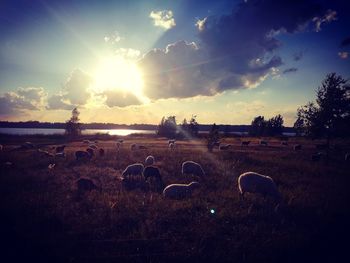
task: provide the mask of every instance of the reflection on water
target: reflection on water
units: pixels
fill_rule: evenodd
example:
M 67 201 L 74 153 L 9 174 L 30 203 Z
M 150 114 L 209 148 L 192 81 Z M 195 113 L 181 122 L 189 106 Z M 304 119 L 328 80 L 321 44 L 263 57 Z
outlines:
M 3 134 L 24 135 L 31 135 L 40 134 L 47 135 L 60 134 L 64 134 L 65 130 L 63 129 L 56 129 L 36 128 L 0 128 L 0 133 Z M 123 129 L 86 129 L 81 132 L 84 134 L 97 134 L 97 133 L 113 135 L 126 136 L 132 134 L 153 134 L 156 132 L 153 130 L 143 130 Z

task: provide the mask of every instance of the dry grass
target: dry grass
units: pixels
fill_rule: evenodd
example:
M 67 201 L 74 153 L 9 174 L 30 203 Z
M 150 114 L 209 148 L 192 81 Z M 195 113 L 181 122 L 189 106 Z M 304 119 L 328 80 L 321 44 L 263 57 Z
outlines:
M 268 147 L 258 145 L 258 138 L 251 138 L 252 145 L 240 147 L 240 138 L 225 138 L 223 142 L 235 145 L 230 150 L 207 153 L 204 141 L 178 141 L 176 150 L 170 151 L 164 138 L 128 137 L 118 153 L 114 141 L 100 140 L 97 145 L 107 150 L 104 157 L 94 157 L 90 162 L 75 162 L 74 155 L 75 150 L 87 148 L 82 142 L 71 142 L 66 146 L 67 159 L 52 159 L 41 155 L 35 150 L 9 151 L 17 141 L 12 140 L 0 154 L 1 173 L 0 180 L 1 190 L 2 236 L 9 239 L 6 249 L 8 256 L 16 258 L 32 256 L 39 260 L 73 261 L 77 262 L 98 261 L 109 262 L 115 260 L 134 262 L 162 262 L 166 260 L 195 261 L 282 261 L 286 262 L 335 259 L 342 251 L 341 237 L 346 235 L 345 229 L 349 218 L 349 164 L 343 161 L 344 153 L 350 145 L 345 142 L 336 142 L 342 149 L 332 150 L 329 161 L 311 162 L 315 142 L 297 138 L 289 139 L 289 147 L 281 146 L 279 139 L 270 138 Z M 121 190 L 120 173 L 130 163 L 143 162 L 148 154 L 154 155 L 166 185 L 173 183 L 186 183 L 198 179 L 181 176 L 181 163 L 187 159 L 201 163 L 206 173 L 206 179 L 191 199 L 179 201 L 166 200 L 160 194 L 137 189 L 130 191 Z M 284 199 L 284 205 L 275 213 L 273 200 L 251 195 L 243 202 L 238 198 L 237 179 L 240 173 L 254 171 L 274 177 Z M 74 182 L 81 176 L 91 178 L 101 190 L 78 194 Z M 146 150 L 130 151 L 131 143 L 138 143 L 148 146 Z M 301 143 L 303 147 L 302 151 L 294 151 L 291 145 Z M 50 145 L 41 147 L 46 150 L 52 150 L 53 142 L 49 140 Z M 46 167 L 53 162 L 57 164 L 51 171 Z M 3 165 L 7 161 L 14 163 L 11 167 Z M 40 138 L 40 142 L 45 144 L 45 138 Z

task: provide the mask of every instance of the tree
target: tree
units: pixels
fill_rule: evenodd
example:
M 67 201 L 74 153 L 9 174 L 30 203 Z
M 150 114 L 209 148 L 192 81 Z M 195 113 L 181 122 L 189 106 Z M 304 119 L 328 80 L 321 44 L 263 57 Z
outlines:
M 79 122 L 79 117 L 80 113 L 77 108 L 74 108 L 72 111 L 72 115 L 70 119 L 67 122 L 66 120 L 65 134 L 70 137 L 75 137 L 81 134 L 81 125 Z
M 199 125 L 197 121 L 196 120 L 196 115 L 192 115 L 191 119 L 190 120 L 188 129 L 191 136 L 193 137 L 197 137 L 198 135 L 199 129 Z
M 338 136 L 342 137 L 345 136 L 349 136 L 350 124 L 350 87 L 348 84 L 348 80 L 346 80 L 341 76 L 330 72 L 322 82 L 321 86 L 316 91 L 316 102 L 311 102 L 297 109 L 297 120 L 299 127 L 303 129 L 306 135 L 314 137 L 326 137 L 329 142 L 332 137 Z
M 263 134 L 271 136 L 281 135 L 283 131 L 283 125 L 284 121 L 282 116 L 279 114 L 274 117 L 271 118 L 266 122 L 265 126 L 266 128 Z
M 159 136 L 163 136 L 169 138 L 175 138 L 176 134 L 177 134 L 177 130 L 176 117 L 174 116 L 168 116 L 167 118 L 163 117 L 159 125 L 158 126 L 157 133 Z
M 249 130 L 249 134 L 253 136 L 260 136 L 264 134 L 265 129 L 266 125 L 266 121 L 265 121 L 263 116 L 257 116 L 259 117 L 255 117 L 252 122 Z
M 214 122 L 213 126 L 212 126 L 207 138 L 207 147 L 210 152 L 212 151 L 214 147 L 214 143 L 218 142 L 220 138 L 219 135 L 219 129 L 218 127 Z

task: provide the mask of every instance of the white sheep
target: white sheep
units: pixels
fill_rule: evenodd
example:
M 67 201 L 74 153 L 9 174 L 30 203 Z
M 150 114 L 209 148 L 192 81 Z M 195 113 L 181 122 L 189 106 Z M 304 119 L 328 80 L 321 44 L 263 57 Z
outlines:
M 238 179 L 238 184 L 240 195 L 243 199 L 245 193 L 247 192 L 252 193 L 259 193 L 265 195 L 263 196 L 269 195 L 275 199 L 276 201 L 280 201 L 281 200 L 281 196 L 278 190 L 276 185 L 271 177 L 263 175 L 258 173 L 252 172 L 248 172 L 241 174 Z
M 170 142 L 168 146 L 170 150 L 174 150 L 176 146 L 175 142 L 171 143 Z
M 200 164 L 197 163 L 193 161 L 186 161 L 182 163 L 182 174 L 192 174 L 197 176 L 202 177 L 206 174 L 205 173 Z
M 178 199 L 187 198 L 191 196 L 193 191 L 199 187 L 200 185 L 200 183 L 194 181 L 189 184 L 172 184 L 167 186 L 163 191 L 163 195 L 165 198 Z
M 155 162 L 155 158 L 151 155 L 149 156 L 147 156 L 145 160 L 145 165 L 150 166 L 148 165 L 153 165 Z
M 227 150 L 231 148 L 233 146 L 231 144 L 227 144 L 225 145 L 221 145 L 219 146 L 219 150 Z
M 122 173 L 122 177 L 125 178 L 129 175 L 130 176 L 135 176 L 139 175 L 142 176 L 143 174 L 144 169 L 144 165 L 140 163 L 133 163 L 135 164 L 128 165 L 124 171 Z

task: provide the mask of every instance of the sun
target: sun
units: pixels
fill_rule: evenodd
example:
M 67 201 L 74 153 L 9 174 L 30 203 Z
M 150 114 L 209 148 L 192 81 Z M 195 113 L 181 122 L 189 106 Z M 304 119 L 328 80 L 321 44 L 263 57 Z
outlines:
M 95 90 L 101 92 L 109 90 L 112 90 L 132 93 L 137 96 L 142 96 L 143 82 L 141 71 L 139 70 L 137 66 L 134 62 L 118 56 L 113 56 L 115 57 L 101 58 L 96 69 L 94 73 L 94 84 Z

